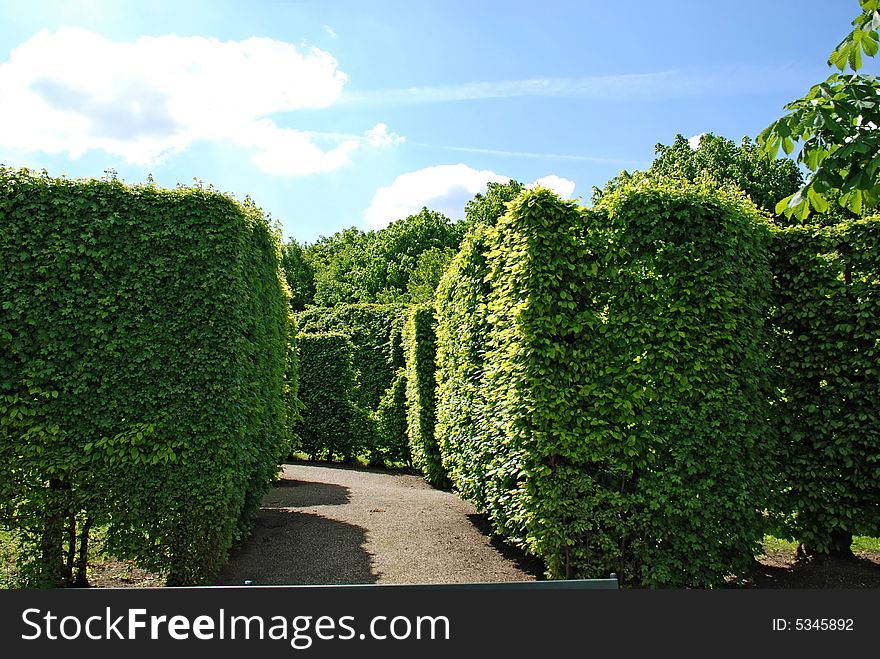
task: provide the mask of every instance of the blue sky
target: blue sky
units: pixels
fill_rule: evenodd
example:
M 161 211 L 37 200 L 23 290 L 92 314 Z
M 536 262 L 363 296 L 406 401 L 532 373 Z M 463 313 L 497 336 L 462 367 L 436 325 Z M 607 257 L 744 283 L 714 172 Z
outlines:
M 376 228 L 426 206 L 460 218 L 464 203 L 491 180 L 539 181 L 565 195 L 588 202 L 591 190 L 622 170 L 648 167 L 657 144 L 710 131 L 734 140 L 754 135 L 782 113 L 784 105 L 832 72 L 824 63 L 858 11 L 857 0 L 740 0 L 736 3 L 689 0 L 610 2 L 438 1 L 194 1 L 4 0 L 0 5 L 0 163 L 79 177 L 99 177 L 110 167 L 129 183 L 145 182 L 148 173 L 166 188 L 199 179 L 239 198 L 249 195 L 282 226 L 284 237 L 309 242 L 347 227 Z

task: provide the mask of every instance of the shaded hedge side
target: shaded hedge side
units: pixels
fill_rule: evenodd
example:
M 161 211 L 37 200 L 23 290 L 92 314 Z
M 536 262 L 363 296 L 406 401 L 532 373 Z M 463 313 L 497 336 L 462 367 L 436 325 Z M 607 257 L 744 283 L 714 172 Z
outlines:
M 779 395 L 773 421 L 781 439 L 774 505 L 778 517 L 776 533 L 804 542 L 808 553 L 848 553 L 853 535 L 880 536 L 880 363 L 880 216 L 825 227 L 797 226 L 778 230 L 775 235 L 775 276 L 773 325 L 776 331 L 773 356 L 778 375 Z
M 407 435 L 413 466 L 424 474 L 427 481 L 438 487 L 448 487 L 449 481 L 443 468 L 440 451 L 435 438 L 435 388 L 436 319 L 433 304 L 422 304 L 409 309 L 404 330 L 404 345 L 406 349 L 406 401 Z
M 352 366 L 354 349 L 347 335 L 336 333 L 302 333 L 297 336 L 301 372 L 300 381 L 300 396 L 303 407 L 301 420 L 296 429 L 297 441 L 293 448 L 306 454 L 311 459 L 352 459 L 357 449 L 357 431 L 361 415 L 358 408 L 352 401 L 355 389 L 355 373 Z
M 397 304 L 382 305 L 378 304 L 344 304 L 333 307 L 311 307 L 295 315 L 300 329 L 303 333 L 318 333 L 327 332 L 340 333 L 349 337 L 353 346 L 353 366 L 357 375 L 357 384 L 354 401 L 359 406 L 368 411 L 376 410 L 385 393 L 392 385 L 397 369 L 405 366 L 400 341 L 405 306 Z
M 367 456 L 371 464 L 404 465 L 408 467 L 412 465 L 409 445 L 407 439 L 407 406 L 406 401 L 407 381 L 405 369 L 399 368 L 391 386 L 386 392 L 377 409 L 372 415 L 378 436 L 368 446 Z

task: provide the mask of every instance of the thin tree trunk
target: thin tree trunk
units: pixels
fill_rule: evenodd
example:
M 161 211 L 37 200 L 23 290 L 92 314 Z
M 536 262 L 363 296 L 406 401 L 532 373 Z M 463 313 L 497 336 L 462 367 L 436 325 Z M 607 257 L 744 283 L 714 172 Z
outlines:
M 64 579 L 67 585 L 72 585 L 74 580 L 73 577 L 74 562 L 76 558 L 77 535 L 76 522 L 76 513 L 70 513 L 68 526 L 67 539 L 67 544 L 66 561 L 64 569 Z
M 94 521 L 94 517 L 87 517 L 80 533 L 79 544 L 79 559 L 77 565 L 77 575 L 75 585 L 78 587 L 89 587 L 87 577 L 89 539 L 90 530 Z

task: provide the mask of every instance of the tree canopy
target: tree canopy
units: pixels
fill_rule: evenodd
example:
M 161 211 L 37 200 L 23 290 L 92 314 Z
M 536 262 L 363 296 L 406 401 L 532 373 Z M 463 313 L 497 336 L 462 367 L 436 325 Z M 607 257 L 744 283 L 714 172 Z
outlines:
M 757 206 L 772 214 L 778 201 L 794 192 L 804 181 L 796 164 L 789 159 L 776 159 L 760 150 L 756 144 L 745 136 L 738 146 L 731 140 L 709 133 L 700 136 L 696 145 L 679 133 L 671 145 L 657 144 L 655 148 L 656 158 L 652 164 L 645 172 L 623 173 L 610 181 L 603 190 L 594 188 L 594 201 L 598 201 L 605 195 L 635 177 L 645 177 L 662 182 L 672 177 L 692 182 L 709 179 L 720 186 L 735 186 L 747 194 Z
M 351 227 L 303 247 L 301 264 L 295 246 L 287 245 L 285 271 L 293 291 L 304 289 L 309 267 L 313 277 L 313 293 L 306 303 L 321 306 L 332 306 L 342 303 L 378 303 L 419 302 L 430 297 L 443 270 L 460 243 L 464 227 L 463 223 L 455 223 L 440 213 L 423 208 L 420 212 L 392 223 L 384 229 L 367 232 Z

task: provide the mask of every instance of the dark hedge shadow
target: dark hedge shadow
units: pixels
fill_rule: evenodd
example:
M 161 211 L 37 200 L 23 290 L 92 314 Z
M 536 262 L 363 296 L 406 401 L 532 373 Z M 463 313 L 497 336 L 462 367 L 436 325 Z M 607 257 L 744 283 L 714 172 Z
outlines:
M 877 562 L 860 557 L 852 558 L 838 558 L 830 557 L 823 560 L 819 559 L 797 562 L 786 565 L 765 565 L 756 560 L 744 576 L 744 584 L 729 584 L 733 588 L 795 589 L 799 588 L 822 589 L 843 589 L 880 588 L 880 566 Z
M 257 514 L 252 535 L 233 551 L 229 561 L 216 580 L 214 585 L 244 585 L 247 580 L 254 585 L 295 585 L 376 583 L 377 575 L 373 572 L 371 556 L 364 549 L 366 533 L 364 528 L 328 519 L 316 514 L 293 511 L 263 509 Z
M 325 505 L 344 505 L 350 501 L 350 491 L 348 487 L 332 484 L 283 479 L 277 482 L 262 501 L 262 508 L 274 509 L 279 508 L 292 508 Z
M 490 543 L 503 557 L 512 562 L 521 570 L 533 576 L 538 580 L 545 580 L 544 565 L 542 560 L 523 551 L 503 541 L 493 532 L 491 521 L 486 513 L 473 513 L 466 516 L 474 527 L 478 529 L 481 533 L 490 538 Z

